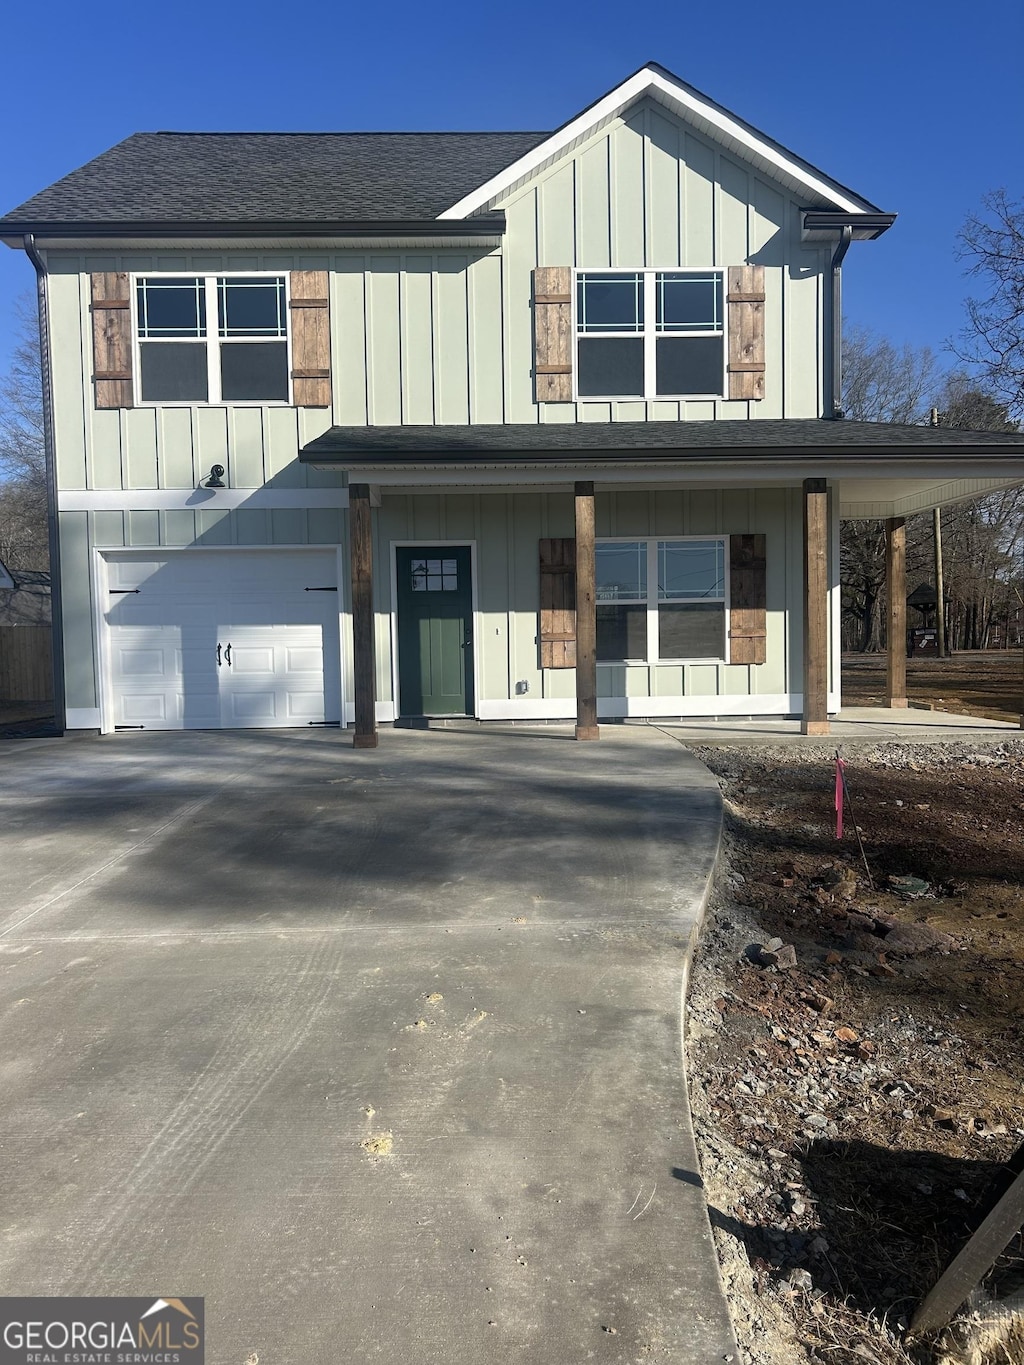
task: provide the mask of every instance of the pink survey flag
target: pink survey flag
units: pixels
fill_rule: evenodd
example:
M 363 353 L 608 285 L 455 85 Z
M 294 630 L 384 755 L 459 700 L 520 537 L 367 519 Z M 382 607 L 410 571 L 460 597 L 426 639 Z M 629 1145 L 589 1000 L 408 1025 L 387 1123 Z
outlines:
M 845 762 L 836 754 L 835 794 L 836 828 L 836 839 L 841 840 L 843 835 L 844 792 L 845 784 Z

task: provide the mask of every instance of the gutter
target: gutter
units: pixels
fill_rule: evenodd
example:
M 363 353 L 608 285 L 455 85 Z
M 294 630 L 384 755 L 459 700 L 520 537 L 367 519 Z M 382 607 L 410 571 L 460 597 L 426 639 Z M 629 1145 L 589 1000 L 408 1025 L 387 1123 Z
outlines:
M 58 530 L 57 488 L 54 439 L 50 334 L 48 306 L 48 281 L 46 265 L 39 253 L 32 233 L 25 233 L 22 245 L 36 272 L 43 410 L 43 433 L 47 491 L 47 522 L 51 591 L 51 626 L 54 715 L 57 732 L 63 736 L 66 728 L 66 707 L 60 549 Z
M 503 211 L 459 220 L 355 220 L 314 222 L 289 220 L 213 222 L 190 222 L 159 220 L 76 221 L 72 223 L 57 221 L 20 222 L 0 219 L 0 239 L 20 248 L 31 238 L 77 239 L 118 237 L 187 239 L 197 237 L 233 239 L 258 236 L 298 238 L 340 238 L 377 236 L 432 237 L 491 237 L 505 234 L 506 220 Z
M 832 295 L 831 303 L 832 319 L 831 363 L 832 410 L 830 416 L 832 420 L 841 420 L 845 415 L 842 405 L 842 322 L 841 267 L 852 239 L 852 225 L 846 224 L 841 227 L 839 239 L 831 260 L 831 273 Z

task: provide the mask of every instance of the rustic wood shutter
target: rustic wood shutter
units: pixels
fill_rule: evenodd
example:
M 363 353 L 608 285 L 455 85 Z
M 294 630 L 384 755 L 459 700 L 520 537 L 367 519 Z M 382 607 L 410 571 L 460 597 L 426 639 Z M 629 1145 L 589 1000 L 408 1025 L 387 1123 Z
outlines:
M 765 328 L 764 324 L 765 274 L 763 266 L 748 265 L 730 268 L 728 272 L 729 398 L 761 400 L 765 395 Z
M 133 355 L 129 274 L 125 272 L 98 272 L 91 275 L 91 308 L 93 320 L 93 374 L 96 408 L 101 409 L 131 408 L 133 404 L 132 359 Z
M 540 563 L 540 654 L 542 668 L 571 668 L 576 666 L 575 539 L 570 537 L 541 539 L 539 543 Z
M 534 369 L 537 402 L 572 402 L 573 311 L 572 296 L 572 272 L 570 267 L 536 268 L 533 273 L 534 305 Z
M 764 534 L 744 534 L 730 536 L 730 662 L 736 664 L 763 664 L 766 660 L 766 551 Z
M 329 408 L 331 404 L 331 359 L 328 272 L 319 270 L 300 270 L 290 272 L 290 313 L 292 337 L 292 362 L 293 400 L 295 406 Z

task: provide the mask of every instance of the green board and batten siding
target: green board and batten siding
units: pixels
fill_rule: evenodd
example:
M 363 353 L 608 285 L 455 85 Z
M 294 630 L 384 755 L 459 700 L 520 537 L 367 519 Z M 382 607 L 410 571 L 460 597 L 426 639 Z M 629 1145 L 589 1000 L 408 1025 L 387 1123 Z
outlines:
M 541 670 L 539 656 L 539 538 L 573 535 L 573 495 L 528 492 L 508 495 L 422 494 L 386 496 L 377 516 L 374 545 L 377 622 L 378 700 L 392 701 L 392 636 L 387 609 L 392 599 L 392 543 L 475 543 L 477 560 L 476 695 L 479 709 L 517 697 L 516 683 L 528 686 L 517 695 L 526 709 L 537 699 L 575 701 L 573 670 Z M 801 507 L 799 490 L 764 490 L 597 493 L 597 536 L 710 535 L 762 531 L 767 540 L 767 662 L 761 666 L 711 663 L 598 666 L 599 697 L 770 696 L 800 690 L 800 619 L 784 609 L 799 597 Z

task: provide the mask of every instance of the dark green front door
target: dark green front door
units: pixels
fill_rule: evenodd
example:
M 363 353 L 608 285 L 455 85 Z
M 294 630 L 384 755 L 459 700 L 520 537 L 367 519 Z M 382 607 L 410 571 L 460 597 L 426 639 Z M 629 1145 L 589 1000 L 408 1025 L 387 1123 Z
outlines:
M 416 548 L 398 547 L 396 558 L 397 575 L 399 699 L 401 717 L 468 715 L 473 713 L 473 669 L 471 553 L 469 546 L 426 546 Z

